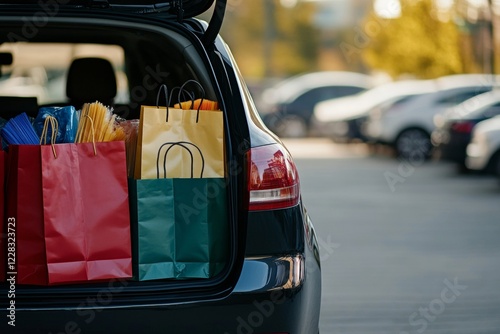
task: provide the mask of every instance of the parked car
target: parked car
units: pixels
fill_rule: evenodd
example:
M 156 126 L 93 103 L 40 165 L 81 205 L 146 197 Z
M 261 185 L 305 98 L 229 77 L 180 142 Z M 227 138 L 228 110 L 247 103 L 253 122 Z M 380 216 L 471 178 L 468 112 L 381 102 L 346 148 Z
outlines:
M 150 0 L 64 1 L 53 2 L 1 0 L 0 5 L 0 52 L 11 52 L 15 60 L 29 59 L 32 64 L 47 62 L 67 69 L 78 60 L 94 60 L 80 62 L 79 71 L 68 71 L 66 99 L 52 105 L 73 105 L 80 109 L 81 103 L 99 101 L 111 106 L 121 118 L 138 119 L 141 105 L 158 106 L 157 95 L 161 84 L 173 89 L 192 79 L 198 81 L 205 90 L 204 98 L 216 101 L 223 112 L 226 175 L 224 179 L 227 192 L 225 215 L 228 221 L 228 237 L 220 242 L 228 245 L 228 255 L 221 271 L 213 277 L 200 279 L 163 279 L 145 282 L 132 279 L 43 286 L 15 284 L 15 273 L 10 273 L 14 280 L 0 283 L 1 310 L 0 333 L 7 333 L 180 333 L 318 333 L 321 296 L 321 274 L 318 244 L 311 220 L 302 202 L 298 172 L 293 160 L 282 142 L 263 125 L 229 48 L 218 34 L 223 20 L 226 0 L 191 0 L 155 2 Z M 128 101 L 117 102 L 117 74 L 120 69 L 124 72 Z M 208 10 L 213 4 L 216 8 L 209 23 L 198 20 L 196 16 Z M 94 59 L 111 71 L 101 72 Z
M 484 120 L 500 115 L 500 91 L 495 90 L 479 95 L 478 95 L 448 110 L 443 114 L 439 114 L 435 116 L 434 121 L 436 128 L 432 133 L 431 139 L 436 148 L 436 156 L 441 159 L 457 163 L 459 167 L 463 169 L 465 165 L 467 145 L 470 143 L 472 131 L 476 124 Z
M 435 127 L 433 120 L 435 115 L 443 112 L 449 108 L 475 96 L 491 90 L 494 84 L 491 75 L 457 75 L 439 78 L 435 81 L 437 89 L 435 92 L 420 95 L 399 108 L 394 109 L 390 112 L 369 119 L 366 127 L 371 137 L 380 142 L 394 147 L 398 155 L 407 158 L 415 155 L 429 157 L 432 151 L 430 136 Z
M 364 74 L 349 72 L 334 71 L 303 74 L 283 81 L 265 91 L 262 96 L 262 101 L 265 107 L 262 111 L 263 115 L 263 119 L 267 127 L 279 136 L 290 137 L 303 137 L 309 134 L 310 128 L 310 121 L 315 105 L 322 101 L 352 95 L 370 88 L 374 86 L 374 78 Z
M 499 116 L 478 123 L 473 129 L 471 142 L 467 147 L 466 165 L 469 169 L 489 172 L 493 173 L 500 177 L 500 118 Z
M 361 131 L 371 111 L 375 109 L 384 107 L 393 103 L 405 97 L 419 93 L 421 94 L 433 91 L 434 87 L 434 81 L 407 80 L 403 81 L 387 83 L 353 96 L 334 100 L 325 101 L 317 105 L 314 112 L 313 125 L 317 132 L 323 136 L 328 137 L 337 142 L 367 141 L 366 133 Z

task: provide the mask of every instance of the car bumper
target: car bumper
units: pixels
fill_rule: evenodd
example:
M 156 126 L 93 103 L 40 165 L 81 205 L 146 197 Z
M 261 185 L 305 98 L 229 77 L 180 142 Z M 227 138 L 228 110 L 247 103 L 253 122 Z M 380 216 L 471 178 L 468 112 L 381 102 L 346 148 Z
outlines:
M 368 117 L 361 117 L 359 118 L 351 119 L 347 120 L 339 121 L 329 123 L 329 135 L 334 141 L 339 142 L 349 142 L 360 141 L 365 142 L 367 139 L 361 131 L 367 118 Z
M 0 328 L 3 334 L 14 328 L 18 333 L 108 333 L 220 333 L 317 333 L 321 288 L 320 269 L 316 258 L 307 253 L 288 256 L 249 258 L 245 260 L 239 280 L 235 288 L 227 297 L 215 301 L 160 305 L 107 307 L 113 297 L 113 291 L 105 291 L 99 294 L 92 300 L 78 308 L 66 309 L 23 309 L 21 304 L 14 314 L 16 327 L 8 328 L 5 315 Z
M 369 117 L 365 123 L 363 129 L 363 133 L 368 139 L 371 142 L 383 144 L 390 144 L 394 141 L 395 137 L 394 135 L 388 133 L 387 130 L 391 128 L 387 123 L 387 119 L 378 117 Z
M 467 146 L 467 151 L 466 164 L 467 168 L 474 170 L 482 171 L 487 169 L 488 163 L 490 157 L 484 147 L 476 143 L 472 143 Z
M 448 140 L 442 142 L 436 147 L 438 157 L 442 160 L 450 161 L 459 163 L 464 164 L 467 156 L 466 153 L 468 143 L 469 144 L 471 136 L 468 134 L 464 135 L 447 135 Z

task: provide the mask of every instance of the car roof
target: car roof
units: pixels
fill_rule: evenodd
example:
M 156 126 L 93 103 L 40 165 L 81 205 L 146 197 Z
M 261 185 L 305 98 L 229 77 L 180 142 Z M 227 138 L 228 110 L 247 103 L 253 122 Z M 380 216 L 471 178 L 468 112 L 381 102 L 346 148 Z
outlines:
M 441 90 L 446 89 L 450 89 L 462 87 L 473 86 L 495 86 L 497 82 L 500 83 L 500 76 L 496 75 L 484 74 L 459 74 L 453 75 L 445 76 L 435 79 L 437 84 Z

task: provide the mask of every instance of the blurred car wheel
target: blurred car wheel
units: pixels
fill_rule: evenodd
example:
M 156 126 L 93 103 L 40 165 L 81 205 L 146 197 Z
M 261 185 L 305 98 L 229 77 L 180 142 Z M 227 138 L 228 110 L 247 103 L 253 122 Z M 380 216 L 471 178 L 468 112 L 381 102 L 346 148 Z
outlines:
M 405 158 L 410 158 L 414 159 L 420 157 L 427 159 L 430 155 L 431 151 L 431 146 L 430 135 L 426 132 L 420 129 L 413 128 L 415 129 L 407 129 L 400 133 L 395 142 L 395 146 L 398 156 Z

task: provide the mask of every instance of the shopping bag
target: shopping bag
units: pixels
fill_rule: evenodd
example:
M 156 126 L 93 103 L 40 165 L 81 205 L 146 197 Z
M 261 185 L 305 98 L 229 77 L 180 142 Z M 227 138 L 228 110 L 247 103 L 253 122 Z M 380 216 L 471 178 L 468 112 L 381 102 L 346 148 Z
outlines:
M 166 107 L 158 107 L 160 94 L 163 90 L 167 97 L 166 86 L 162 85 L 158 93 L 157 106 L 142 106 L 137 144 L 137 152 L 135 174 L 135 179 L 152 179 L 156 178 L 157 153 L 160 146 L 169 142 L 183 142 L 192 143 L 202 151 L 205 159 L 204 178 L 221 178 L 225 177 L 224 164 L 223 112 L 219 110 L 181 109 L 169 107 L 169 100 L 166 96 Z M 191 159 L 189 153 L 176 146 L 177 152 L 168 162 L 169 178 L 190 178 L 190 167 Z M 187 84 L 193 83 L 200 84 L 193 80 L 189 80 L 178 90 L 182 92 Z M 202 162 L 196 161 L 194 169 L 199 170 Z M 203 94 L 203 89 L 200 85 Z
M 106 142 L 101 143 L 61 144 L 41 147 L 45 242 L 49 283 L 58 283 L 101 280 L 115 278 L 126 278 L 132 276 L 130 224 L 130 216 L 124 142 Z
M 226 203 L 226 190 L 225 179 L 219 178 L 189 178 L 166 178 L 167 171 L 162 168 L 166 165 L 167 155 L 158 150 L 157 159 L 164 162 L 162 167 L 155 168 L 161 178 L 141 180 L 130 180 L 130 198 L 131 204 L 134 275 L 138 280 L 208 278 L 212 277 L 221 271 L 227 262 L 228 250 L 228 225 Z M 184 150 L 189 151 L 188 145 L 173 143 L 167 147 L 179 146 Z
M 5 280 L 6 276 L 7 266 L 7 258 L 8 254 L 7 245 L 8 241 L 7 237 L 9 230 L 8 231 L 9 226 L 5 225 L 7 221 L 11 225 L 14 223 L 14 226 L 10 226 L 13 234 L 11 234 L 11 241 L 15 242 L 15 223 L 11 220 L 7 220 L 4 214 L 5 194 L 5 169 L 6 157 L 5 159 L 6 152 L 2 150 L 2 144 L 0 139 L 0 282 Z
M 13 145 L 9 146 L 8 195 L 7 206 L 8 216 L 17 218 L 17 283 L 41 285 L 82 282 L 115 278 L 126 278 L 132 276 L 129 206 L 125 159 L 125 147 L 123 142 L 38 145 Z
M 6 216 L 15 219 L 16 225 L 16 261 L 17 271 L 16 284 L 35 284 L 44 285 L 48 284 L 48 279 L 45 249 L 45 241 L 43 219 L 42 180 L 41 169 L 41 145 L 10 145 L 7 157 L 6 200 Z

